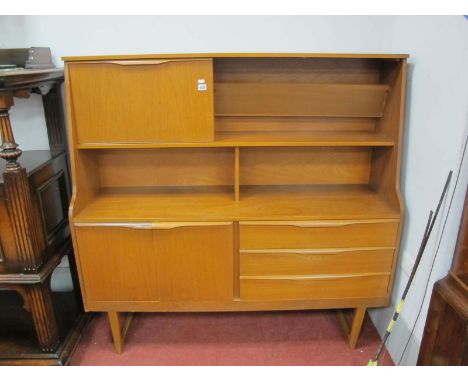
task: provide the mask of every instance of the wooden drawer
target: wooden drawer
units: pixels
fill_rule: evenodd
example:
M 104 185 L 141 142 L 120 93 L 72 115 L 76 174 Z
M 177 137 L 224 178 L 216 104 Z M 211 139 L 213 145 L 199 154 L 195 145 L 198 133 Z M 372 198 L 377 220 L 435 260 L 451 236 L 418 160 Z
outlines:
M 208 142 L 214 140 L 213 84 L 212 59 L 163 59 L 161 60 L 129 60 L 73 63 L 68 65 L 68 71 L 73 109 L 73 118 L 78 144 L 107 143 L 189 142 Z
M 288 221 L 260 222 L 240 222 L 240 249 L 302 249 L 335 248 L 386 247 L 395 247 L 398 227 L 398 220 L 361 220 L 359 221 L 298 221 L 294 222 Z
M 75 230 L 80 268 L 86 299 L 92 301 L 231 301 L 233 296 L 233 224 L 229 222 L 169 222 L 165 223 L 75 223 Z
M 247 276 L 312 275 L 338 275 L 366 273 L 386 273 L 390 274 L 392 266 L 394 250 L 390 248 L 371 248 L 353 249 L 346 248 L 329 250 L 325 249 L 311 250 L 240 250 L 240 276 Z
M 326 299 L 369 298 L 386 296 L 389 282 L 389 276 L 381 275 L 358 275 L 354 276 L 308 277 L 260 278 L 241 277 L 240 284 L 240 298 L 244 300 L 293 300 Z

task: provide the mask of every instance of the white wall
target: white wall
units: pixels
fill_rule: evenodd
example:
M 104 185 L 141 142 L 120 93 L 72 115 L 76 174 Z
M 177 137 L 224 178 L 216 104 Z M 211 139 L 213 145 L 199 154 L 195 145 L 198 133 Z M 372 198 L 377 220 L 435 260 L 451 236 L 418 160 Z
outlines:
M 181 16 L 115 17 L 2 16 L 0 20 L 0 48 L 39 46 L 50 46 L 57 66 L 63 65 L 59 57 L 73 55 L 187 52 L 355 52 L 410 53 L 410 71 L 404 154 L 402 166 L 402 185 L 406 206 L 406 221 L 395 287 L 394 302 L 402 292 L 416 254 L 429 210 L 435 206 L 449 169 L 456 169 L 460 161 L 462 145 L 468 130 L 468 21 L 461 16 L 441 17 L 348 17 L 344 16 L 276 17 L 185 17 Z M 439 220 L 408 299 L 408 303 L 389 343 L 390 352 L 395 362 L 399 359 L 425 290 L 425 282 L 435 248 L 441 233 L 441 225 Z M 35 116 L 40 104 L 37 98 L 31 107 L 24 101 L 17 102 L 17 107 L 12 113 L 12 121 L 17 140 L 24 149 L 42 148 L 47 140 L 42 116 Z M 438 279 L 446 275 L 451 262 L 468 176 L 466 163 L 447 223 L 432 279 Z M 403 364 L 415 364 L 427 308 L 426 304 Z M 393 307 L 385 309 L 372 309 L 371 316 L 380 332 L 384 332 Z M 448 207 L 446 202 L 440 218 L 445 219 Z
M 417 253 L 430 209 L 435 209 L 446 177 L 450 169 L 457 170 L 468 131 L 468 19 L 457 17 L 395 17 L 393 43 L 390 49 L 410 53 L 410 73 L 408 85 L 405 144 L 401 181 L 406 205 L 405 228 L 402 240 L 399 263 L 400 267 L 393 295 L 394 302 L 398 302 L 408 278 Z M 437 256 L 423 309 L 402 364 L 415 364 L 422 334 L 433 282 L 444 277 L 451 265 L 468 179 L 468 157 L 463 163 L 456 192 Z M 437 247 L 441 238 L 443 223 L 447 216 L 449 202 L 447 198 L 424 255 L 412 289 L 409 294 L 402 319 L 395 328 L 388 346 L 395 362 L 399 359 L 417 315 L 424 294 L 426 282 Z M 372 318 L 382 334 L 392 314 L 393 308 L 372 311 Z M 457 173 L 455 171 L 448 197 L 452 196 Z

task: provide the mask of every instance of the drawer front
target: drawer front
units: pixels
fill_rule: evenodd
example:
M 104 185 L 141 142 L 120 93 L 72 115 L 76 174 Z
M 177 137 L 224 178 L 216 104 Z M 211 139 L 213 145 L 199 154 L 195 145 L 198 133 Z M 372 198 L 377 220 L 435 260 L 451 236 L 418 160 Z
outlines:
M 183 142 L 208 142 L 214 139 L 213 85 L 212 59 L 174 59 L 172 60 L 137 60 L 78 63 L 67 64 L 68 70 L 74 121 L 78 144 L 107 143 Z
M 291 249 L 344 248 L 377 247 L 395 247 L 398 227 L 398 221 L 394 220 L 387 221 L 328 221 L 306 222 L 240 222 L 240 249 Z
M 159 296 L 157 259 L 154 255 L 153 246 L 153 235 L 151 230 L 138 229 L 127 227 L 85 226 L 75 227 L 75 233 L 78 251 L 77 256 L 79 261 L 81 274 L 84 285 L 84 295 L 88 301 L 159 301 Z
M 389 282 L 389 276 L 381 275 L 358 275 L 360 276 L 342 277 L 318 278 L 251 278 L 241 277 L 240 286 L 240 298 L 244 300 L 294 300 L 327 299 L 366 298 L 382 297 L 386 296 Z
M 240 276 L 246 276 L 311 275 L 349 275 L 361 273 L 386 273 L 390 274 L 392 266 L 394 250 L 390 248 L 377 249 L 373 248 L 352 249 L 344 248 L 346 249 L 320 250 L 276 250 L 240 250 Z

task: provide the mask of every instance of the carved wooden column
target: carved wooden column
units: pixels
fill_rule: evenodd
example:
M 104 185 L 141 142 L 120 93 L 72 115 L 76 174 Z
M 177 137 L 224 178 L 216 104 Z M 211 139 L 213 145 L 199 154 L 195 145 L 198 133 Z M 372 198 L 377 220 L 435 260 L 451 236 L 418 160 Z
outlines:
M 13 229 L 18 257 L 23 273 L 36 273 L 42 265 L 42 255 L 38 240 L 40 233 L 38 228 L 33 219 L 33 211 L 26 170 L 17 162 L 22 153 L 14 139 L 9 117 L 9 110 L 13 103 L 12 93 L 4 92 L 0 94 L 0 122 L 2 142 L 0 157 L 8 162 L 3 176 L 8 209 Z M 50 351 L 55 349 L 58 343 L 58 335 L 56 321 L 53 308 L 49 281 L 42 283 L 32 284 L 24 287 L 40 345 L 44 351 Z
M 60 84 L 53 84 L 47 92 L 41 93 L 46 122 L 49 145 L 51 149 L 66 149 L 66 138 L 64 122 L 63 108 L 62 101 L 59 89 L 60 89 Z
M 29 186 L 25 169 L 21 167 L 17 160 L 21 156 L 22 152 L 18 147 L 14 139 L 9 117 L 9 109 L 13 104 L 13 98 L 11 94 L 0 94 L 0 120 L 2 143 L 0 157 L 7 161 L 6 169 L 3 175 L 7 200 L 7 204 L 10 214 L 15 235 L 16 245 L 23 272 L 35 272 L 41 267 L 42 263 L 40 249 L 37 241 L 38 235 L 38 230 L 33 220 L 31 198 L 30 199 Z
M 48 279 L 45 283 L 34 284 L 25 288 L 25 293 L 27 297 L 29 307 L 36 331 L 38 341 L 43 351 L 54 351 L 59 343 L 59 339 L 57 325 L 55 321 L 55 314 L 52 302 L 52 294 L 50 286 L 50 275 Z

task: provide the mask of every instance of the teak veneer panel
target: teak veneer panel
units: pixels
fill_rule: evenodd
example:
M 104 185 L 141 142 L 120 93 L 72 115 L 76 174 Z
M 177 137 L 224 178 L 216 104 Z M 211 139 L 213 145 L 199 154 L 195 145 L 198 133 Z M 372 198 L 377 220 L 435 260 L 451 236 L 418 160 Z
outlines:
M 240 200 L 236 203 L 232 187 L 145 188 L 105 189 L 80 213 L 74 218 L 74 222 L 165 221 L 228 221 L 251 220 L 306 220 L 329 219 L 399 219 L 399 213 L 391 207 L 367 186 L 344 185 L 324 186 L 242 186 L 240 190 Z
M 208 226 L 188 226 L 177 228 L 154 230 L 154 254 L 158 259 L 160 297 L 161 301 L 231 301 L 233 297 L 233 224 L 223 225 L 214 223 Z
M 77 143 L 118 142 L 204 142 L 213 140 L 213 92 L 212 61 L 208 59 L 192 60 L 158 60 L 148 62 L 114 61 L 95 63 L 83 63 L 71 64 L 68 69 L 77 136 Z M 205 80 L 207 87 L 205 91 L 198 91 L 198 83 L 201 79 Z
M 361 297 L 365 297 L 369 298 L 374 297 L 385 296 L 387 292 L 389 277 L 384 275 L 374 275 L 360 275 L 345 277 L 344 276 L 323 278 L 263 278 L 257 278 L 241 279 L 240 286 L 240 295 L 241 299 L 250 300 L 273 300 L 324 299 L 335 298 L 340 299 Z
M 379 84 L 373 85 L 351 84 L 319 84 L 289 83 L 215 83 L 215 112 L 217 116 L 232 116 L 236 115 L 245 116 L 319 116 L 342 117 L 381 117 L 389 89 L 389 85 Z
M 169 186 L 225 186 L 234 184 L 234 153 L 232 149 L 215 148 L 211 149 L 195 148 L 177 148 L 173 149 L 152 150 L 148 149 L 116 150 L 101 150 L 95 153 L 100 173 L 100 187 L 124 187 L 130 185 L 134 187 Z
M 75 234 L 78 242 L 79 258 L 85 299 L 91 301 L 117 301 L 122 300 L 145 301 L 159 301 L 158 279 L 159 271 L 156 257 L 153 251 L 153 235 L 151 230 L 138 230 L 126 228 L 106 227 L 75 227 Z
M 241 150 L 240 157 L 241 164 L 240 179 L 240 185 L 272 185 L 289 184 L 296 185 L 319 184 L 368 184 L 370 171 L 370 164 L 371 152 L 369 148 L 330 148 L 326 147 L 314 148 L 246 148 Z
M 310 60 L 297 57 L 288 57 L 274 58 L 262 57 L 250 58 L 242 58 L 241 65 L 238 59 L 232 58 L 222 58 L 214 61 L 214 69 L 216 82 L 235 82 L 250 83 L 267 82 L 300 83 L 352 83 L 357 84 L 378 83 L 380 78 L 380 62 L 376 60 L 367 60 L 352 58 L 345 59 L 329 58 Z
M 326 248 L 371 247 L 394 247 L 399 222 L 391 221 L 352 221 L 334 221 L 312 222 L 301 221 L 295 222 L 240 222 L 240 249 L 255 249 Z
M 217 116 L 215 119 L 215 128 L 217 133 L 222 132 L 262 132 L 271 133 L 280 132 L 284 133 L 321 132 L 325 133 L 366 132 L 374 132 L 377 118 L 365 118 L 325 117 L 301 117 L 295 116 L 285 117 L 277 116 L 273 117 L 269 116 Z
M 376 247 L 368 248 L 296 249 L 280 249 L 240 250 L 240 276 L 247 276 L 312 275 L 337 274 L 357 274 L 361 273 L 384 272 L 390 273 L 393 260 L 394 248 Z
M 173 223 L 164 225 L 127 225 L 123 224 L 105 225 L 75 225 L 87 301 L 231 301 L 233 293 L 232 273 L 233 269 L 233 223 L 215 223 L 198 225 L 194 223 Z
M 199 142 L 191 143 L 177 142 L 173 143 L 169 142 L 159 143 L 89 143 L 77 145 L 79 149 L 126 149 L 189 148 L 203 148 L 232 147 L 302 147 L 351 147 L 355 146 L 362 147 L 389 147 L 394 146 L 394 140 L 382 133 L 368 132 L 345 132 L 338 131 L 334 132 L 318 131 L 290 131 L 275 131 L 271 132 L 261 131 L 221 131 L 215 133 L 215 140 L 212 142 Z

